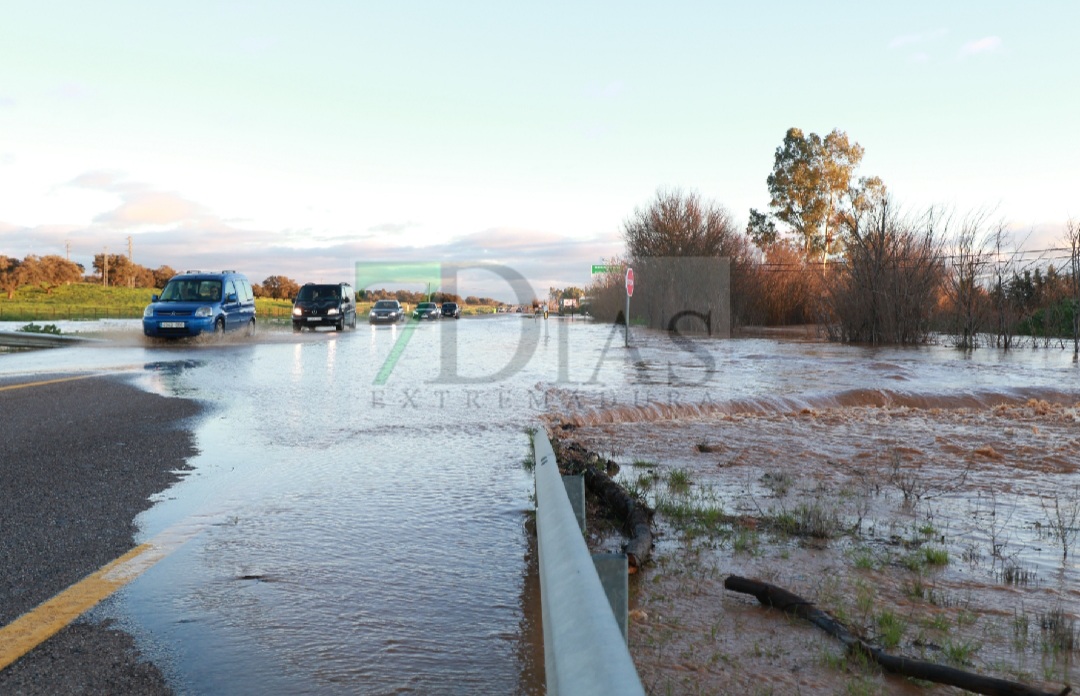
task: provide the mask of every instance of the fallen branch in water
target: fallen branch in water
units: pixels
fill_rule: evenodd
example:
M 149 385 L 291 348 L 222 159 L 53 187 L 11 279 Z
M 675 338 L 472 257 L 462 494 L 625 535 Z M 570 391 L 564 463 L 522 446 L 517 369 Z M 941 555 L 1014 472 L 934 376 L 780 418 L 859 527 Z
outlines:
M 731 575 L 726 578 L 724 584 L 726 589 L 755 596 L 762 605 L 773 607 L 807 620 L 842 642 L 848 652 L 863 655 L 875 662 L 887 671 L 907 677 L 954 686 L 976 693 L 988 696 L 1065 696 L 1071 692 L 1069 685 L 1058 691 L 1050 692 L 1006 680 L 988 677 L 930 662 L 892 655 L 870 645 L 847 629 L 844 625 L 806 600 L 786 590 L 768 583 Z
M 652 546 L 652 535 L 651 522 L 654 512 L 648 505 L 632 496 L 620 485 L 611 479 L 600 466 L 603 462 L 596 453 L 590 452 L 576 442 L 559 443 L 557 447 L 557 458 L 560 468 L 571 474 L 583 476 L 587 489 L 599 498 L 606 508 L 622 520 L 625 534 L 629 537 L 625 546 L 629 567 L 637 569 L 649 559 Z

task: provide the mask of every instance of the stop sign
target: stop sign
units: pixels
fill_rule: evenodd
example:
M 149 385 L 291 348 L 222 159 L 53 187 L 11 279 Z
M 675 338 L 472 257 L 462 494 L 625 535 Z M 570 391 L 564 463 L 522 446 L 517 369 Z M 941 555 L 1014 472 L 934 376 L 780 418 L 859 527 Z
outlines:
M 633 296 L 634 284 L 634 276 L 633 269 L 628 267 L 626 273 L 625 283 L 627 295 L 629 297 Z

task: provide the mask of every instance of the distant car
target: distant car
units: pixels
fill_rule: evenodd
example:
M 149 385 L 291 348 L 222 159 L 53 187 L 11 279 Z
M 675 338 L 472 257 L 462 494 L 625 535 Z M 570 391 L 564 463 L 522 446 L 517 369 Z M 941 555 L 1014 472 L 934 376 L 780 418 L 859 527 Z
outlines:
M 356 328 L 356 309 L 355 292 L 349 283 L 325 284 L 308 283 L 301 287 L 293 302 L 292 319 L 293 330 L 299 332 L 306 327 L 312 330 L 319 326 L 332 326 L 338 331 L 342 331 L 347 326 Z
M 455 302 L 444 302 L 441 307 L 441 313 L 443 317 L 450 317 L 456 319 L 460 319 L 461 311 L 459 305 Z
M 205 332 L 222 333 L 226 331 L 243 330 L 253 335 L 255 329 L 256 311 L 252 286 L 245 275 L 232 271 L 208 272 L 189 271 L 176 275 L 167 282 L 160 295 L 153 295 L 151 303 L 144 309 L 142 322 L 144 334 L 151 337 L 175 338 L 197 336 Z
M 429 320 L 433 321 L 439 318 L 439 308 L 437 304 L 433 302 L 420 302 L 412 314 L 412 318 L 418 320 Z
M 404 316 L 404 309 L 398 300 L 378 300 L 370 310 L 368 319 L 370 324 L 381 323 L 395 323 L 401 320 Z

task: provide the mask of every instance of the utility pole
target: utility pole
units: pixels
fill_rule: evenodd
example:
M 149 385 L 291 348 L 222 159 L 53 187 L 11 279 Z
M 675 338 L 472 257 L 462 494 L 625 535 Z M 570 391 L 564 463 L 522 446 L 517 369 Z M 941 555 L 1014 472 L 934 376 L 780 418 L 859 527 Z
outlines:
M 132 236 L 129 235 L 127 238 L 128 246 L 128 258 L 131 263 L 132 269 L 134 268 L 133 255 L 133 241 Z M 135 276 L 133 271 L 129 280 L 129 287 L 134 287 L 135 281 Z

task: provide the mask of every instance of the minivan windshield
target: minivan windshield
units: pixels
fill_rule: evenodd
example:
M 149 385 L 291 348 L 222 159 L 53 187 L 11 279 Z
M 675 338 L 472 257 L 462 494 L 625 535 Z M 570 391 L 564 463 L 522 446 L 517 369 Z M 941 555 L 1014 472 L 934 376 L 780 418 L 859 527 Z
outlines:
M 202 301 L 215 302 L 221 299 L 222 282 L 218 279 L 193 279 L 173 279 L 168 282 L 159 297 L 159 301 L 185 301 L 198 302 Z
M 340 290 L 339 286 L 329 285 L 305 285 L 300 290 L 296 300 L 307 302 L 321 300 L 325 301 L 330 299 L 335 300 L 339 299 Z

